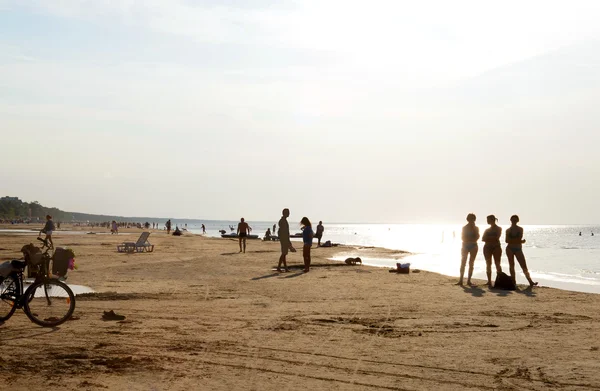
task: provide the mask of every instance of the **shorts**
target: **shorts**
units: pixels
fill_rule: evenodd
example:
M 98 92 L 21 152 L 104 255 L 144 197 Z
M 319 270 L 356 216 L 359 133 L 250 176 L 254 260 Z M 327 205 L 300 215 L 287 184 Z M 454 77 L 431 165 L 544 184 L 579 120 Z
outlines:
M 316 234 L 314 237 L 314 238 L 321 239 L 322 238 L 322 234 Z
M 51 230 L 49 230 L 45 232 L 44 231 L 45 235 L 50 236 L 51 236 L 53 231 Z
M 245 238 L 247 237 L 247 233 L 243 232 L 245 233 L 240 233 L 239 236 L 240 239 Z
M 282 242 L 280 239 L 281 251 L 282 255 L 287 255 L 289 250 L 290 244 L 292 244 L 288 241 L 283 240 Z

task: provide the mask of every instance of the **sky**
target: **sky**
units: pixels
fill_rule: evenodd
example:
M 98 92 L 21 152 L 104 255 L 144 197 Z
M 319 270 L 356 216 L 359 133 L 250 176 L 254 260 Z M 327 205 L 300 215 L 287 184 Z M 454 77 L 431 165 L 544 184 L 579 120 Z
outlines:
M 294 220 L 303 217 L 331 222 L 460 223 L 470 211 L 483 216 L 494 213 L 503 224 L 516 212 L 525 224 L 569 224 L 600 223 L 600 169 L 600 114 L 596 108 L 600 93 L 600 1 L 454 1 L 214 0 L 92 0 L 0 0 L 0 196 L 9 195 L 70 211 L 116 215 L 211 219 L 277 220 L 285 206 Z

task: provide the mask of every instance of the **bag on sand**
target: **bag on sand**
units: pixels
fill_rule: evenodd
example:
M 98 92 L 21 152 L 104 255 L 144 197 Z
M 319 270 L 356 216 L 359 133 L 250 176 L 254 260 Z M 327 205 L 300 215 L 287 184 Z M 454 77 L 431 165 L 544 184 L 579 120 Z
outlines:
M 503 272 L 499 272 L 497 275 L 494 286 L 495 289 L 510 290 L 516 290 L 516 287 L 511 278 L 511 277 Z

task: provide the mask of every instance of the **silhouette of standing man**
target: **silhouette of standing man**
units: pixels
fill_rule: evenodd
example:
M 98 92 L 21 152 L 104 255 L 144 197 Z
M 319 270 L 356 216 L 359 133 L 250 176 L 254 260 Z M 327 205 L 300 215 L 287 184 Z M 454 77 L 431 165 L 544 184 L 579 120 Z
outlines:
M 324 230 L 324 226 L 322 225 L 322 221 L 319 221 L 319 223 L 316 228 L 316 232 L 314 236 L 314 237 L 318 239 L 318 247 L 322 246 L 321 245 L 321 241 L 323 234 Z
M 281 265 L 283 264 L 285 273 L 289 271 L 286 261 L 286 257 L 289 251 L 296 252 L 295 248 L 292 246 L 290 238 L 289 229 L 289 225 L 287 219 L 289 217 L 290 213 L 289 209 L 285 208 L 282 212 L 282 216 L 279 222 L 279 229 L 278 234 L 280 242 L 281 248 L 281 254 L 277 268 L 277 272 L 281 272 Z
M 242 242 L 243 244 L 243 251 L 245 254 L 246 246 L 246 239 L 251 229 L 247 223 L 245 222 L 244 218 L 241 218 L 241 220 L 239 224 L 238 222 L 237 233 L 239 240 L 240 254 L 242 251 Z

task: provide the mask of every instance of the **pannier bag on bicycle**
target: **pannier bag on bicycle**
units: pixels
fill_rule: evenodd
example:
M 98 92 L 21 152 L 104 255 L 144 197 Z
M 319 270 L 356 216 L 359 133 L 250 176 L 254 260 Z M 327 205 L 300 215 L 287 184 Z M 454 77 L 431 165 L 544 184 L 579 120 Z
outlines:
M 70 262 L 75 256 L 73 250 L 66 248 L 59 247 L 55 249 L 54 254 L 52 258 L 52 274 L 61 277 L 65 277 L 68 271 Z

